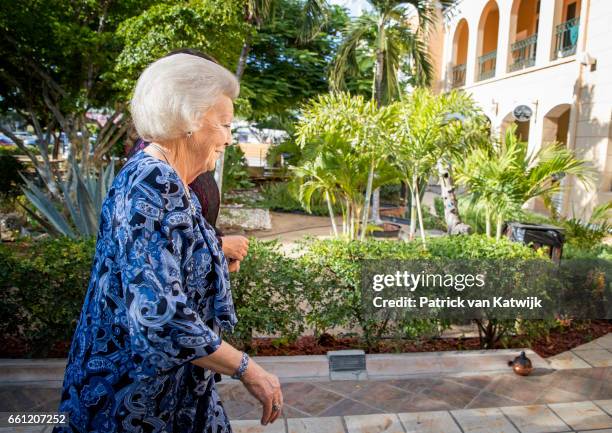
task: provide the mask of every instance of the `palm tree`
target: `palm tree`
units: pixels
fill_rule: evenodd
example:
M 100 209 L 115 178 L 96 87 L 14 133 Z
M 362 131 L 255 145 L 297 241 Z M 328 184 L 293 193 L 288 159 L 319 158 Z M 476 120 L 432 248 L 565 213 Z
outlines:
M 351 96 L 345 93 L 337 93 L 328 95 L 321 95 L 314 99 L 303 109 L 296 136 L 304 154 L 301 166 L 293 168 L 302 184 L 300 190 L 300 198 L 305 206 L 309 205 L 311 195 L 316 191 L 321 192 L 332 201 L 337 199 L 341 202 L 343 213 L 343 233 L 352 239 L 357 235 L 360 217 L 362 219 L 361 238 L 365 236 L 367 220 L 363 222 L 363 216 L 368 214 L 368 201 L 364 201 L 364 189 L 371 195 L 372 189 L 386 183 L 390 182 L 390 178 L 397 179 L 396 173 L 390 169 L 384 154 L 386 146 L 379 144 L 386 141 L 384 131 L 389 130 L 391 115 L 389 107 L 380 108 L 372 101 L 367 101 L 361 96 Z M 376 178 L 371 174 L 377 169 L 380 173 Z M 379 136 L 378 143 L 374 141 Z
M 386 105 L 400 97 L 400 71 L 404 65 L 413 85 L 424 86 L 430 83 L 432 75 L 432 67 L 426 44 L 428 31 L 437 16 L 436 11 L 438 5 L 445 6 L 453 2 L 448 0 L 435 1 L 431 0 L 367 0 L 372 8 L 372 13 L 365 13 L 349 24 L 339 49 L 334 66 L 331 72 L 331 90 L 344 90 L 347 75 L 359 71 L 359 57 L 363 50 L 369 51 L 374 58 L 372 76 L 372 97 L 378 106 Z M 379 193 L 377 189 L 373 202 L 373 214 L 378 221 Z M 411 15 L 417 20 L 416 27 L 410 24 Z M 366 196 L 366 203 L 370 201 L 370 196 Z
M 486 234 L 491 236 L 493 219 L 496 225 L 496 239 L 501 237 L 504 220 L 520 210 L 528 201 L 536 197 L 547 198 L 561 190 L 560 183 L 554 181 L 555 177 L 563 174 L 573 175 L 587 187 L 591 185 L 594 173 L 593 169 L 583 160 L 576 158 L 572 152 L 558 143 L 545 144 L 538 151 L 530 153 L 526 142 L 520 140 L 516 134 L 516 126 L 512 125 L 505 133 L 505 140 L 475 149 L 465 158 L 464 164 L 457 167 L 457 181 L 468 187 L 468 195 L 471 200 L 471 204 L 485 213 Z
M 470 150 L 489 140 L 490 125 L 488 120 L 477 106 L 474 100 L 467 93 L 456 90 L 451 91 L 439 96 L 444 116 L 442 134 L 436 145 L 437 157 L 436 169 L 441 190 L 441 195 L 444 205 L 444 215 L 448 234 L 467 234 L 471 229 L 469 225 L 463 223 L 459 212 L 452 167 L 454 161 L 461 161 Z
M 428 89 L 417 89 L 405 99 L 393 105 L 395 111 L 394 124 L 392 128 L 392 138 L 389 143 L 388 153 L 393 156 L 393 164 L 404 174 L 406 183 L 409 187 L 411 193 L 410 238 L 415 236 L 417 217 L 423 245 L 425 243 L 425 236 L 420 198 L 419 180 L 427 177 L 431 171 L 437 159 L 436 147 L 442 135 L 444 112 L 440 97 L 433 95 Z

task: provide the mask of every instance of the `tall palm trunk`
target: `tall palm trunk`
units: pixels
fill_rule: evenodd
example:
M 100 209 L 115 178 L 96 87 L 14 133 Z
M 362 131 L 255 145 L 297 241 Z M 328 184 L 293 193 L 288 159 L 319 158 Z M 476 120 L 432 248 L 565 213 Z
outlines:
M 377 46 L 374 80 L 374 88 L 373 97 L 378 107 L 382 107 L 382 85 L 383 79 L 384 57 L 384 51 L 383 46 L 384 42 L 384 26 L 380 25 L 378 29 L 380 43 L 378 48 Z M 380 213 L 380 188 L 375 188 L 372 199 L 372 209 L 371 213 L 373 222 L 376 224 L 381 224 Z
M 338 232 L 335 220 L 334 215 L 333 209 L 328 191 L 325 191 L 325 196 L 327 204 L 329 214 L 332 226 L 333 232 L 335 237 L 338 237 Z
M 497 240 L 501 239 L 503 224 L 503 216 L 502 214 L 498 214 L 496 224 L 496 238 Z
M 441 191 L 441 195 L 444 205 L 444 216 L 447 227 L 447 232 L 450 234 L 467 234 L 471 231 L 469 225 L 462 223 L 458 209 L 458 202 L 455 192 L 455 188 L 451 172 L 451 165 L 438 160 L 438 174 Z
M 360 240 L 364 241 L 367 227 L 368 217 L 369 213 L 370 197 L 372 196 L 372 192 L 374 169 L 375 161 L 372 159 L 368 178 L 366 190 L 364 208 L 362 218 L 362 225 L 361 229 Z
M 414 176 L 414 184 L 415 196 L 416 208 L 418 217 L 419 227 L 421 237 L 423 245 L 426 246 L 425 234 L 423 221 L 422 214 L 422 207 L 420 197 L 420 193 L 419 191 L 417 178 L 418 177 Z
M 414 183 L 406 181 L 409 186 L 410 192 L 411 201 L 410 199 L 410 219 L 409 240 L 413 240 L 415 236 L 416 230 L 417 217 L 416 212 L 416 201 L 415 196 Z
M 485 229 L 486 235 L 487 237 L 491 237 L 491 216 L 490 207 L 487 205 L 485 209 Z

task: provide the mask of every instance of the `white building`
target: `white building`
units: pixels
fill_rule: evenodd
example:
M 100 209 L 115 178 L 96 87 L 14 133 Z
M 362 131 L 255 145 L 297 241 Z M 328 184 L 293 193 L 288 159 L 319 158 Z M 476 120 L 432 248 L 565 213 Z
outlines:
M 536 149 L 544 143 L 554 141 L 563 143 L 583 158 L 591 162 L 598 174 L 594 188 L 589 191 L 573 179 L 565 178 L 566 191 L 559 199 L 559 207 L 564 215 L 588 216 L 594 206 L 612 200 L 612 145 L 611 141 L 612 83 L 612 0 L 463 0 L 446 10 L 431 42 L 436 71 L 435 88 L 442 91 L 460 87 L 473 95 L 491 121 L 493 130 L 502 133 L 509 124 L 515 121 L 512 112 L 518 105 L 527 105 L 533 113 L 527 122 L 517 122 L 519 134 L 529 142 L 530 149 Z M 541 203 L 531 203 L 532 209 L 541 210 Z

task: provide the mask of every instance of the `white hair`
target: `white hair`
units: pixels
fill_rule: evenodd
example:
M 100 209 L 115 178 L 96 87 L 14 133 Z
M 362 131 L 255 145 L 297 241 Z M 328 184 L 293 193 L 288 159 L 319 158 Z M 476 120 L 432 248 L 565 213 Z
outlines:
M 202 116 L 216 101 L 221 94 L 235 100 L 239 92 L 239 82 L 231 72 L 214 62 L 189 54 L 176 54 L 156 60 L 142 72 L 136 84 L 130 107 L 135 127 L 140 137 L 147 141 L 166 141 L 173 140 L 199 129 Z

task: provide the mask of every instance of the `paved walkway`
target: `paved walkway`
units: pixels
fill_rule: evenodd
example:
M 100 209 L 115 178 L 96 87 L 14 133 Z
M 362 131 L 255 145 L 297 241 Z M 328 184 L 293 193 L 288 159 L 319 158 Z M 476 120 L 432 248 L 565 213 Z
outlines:
M 318 418 L 286 419 L 264 427 L 256 421 L 236 421 L 232 423 L 234 433 L 520 433 L 556 433 L 567 432 L 612 433 L 612 399 L 603 401 L 567 403 L 464 410 L 405 413 Z
M 285 402 L 282 420 L 266 427 L 259 425 L 260 405 L 237 381 L 224 380 L 218 386 L 235 433 L 524 433 L 583 432 L 612 433 L 612 333 L 553 359 L 557 369 L 538 369 L 528 377 L 517 376 L 509 370 L 473 373 L 431 375 L 427 376 L 373 380 L 354 380 L 332 381 L 319 378 L 315 380 L 286 382 L 282 384 Z M 0 387 L 0 412 L 28 411 L 32 412 L 55 411 L 58 405 L 59 391 L 57 381 L 5 384 Z M 28 429 L 0 428 L 0 433 L 16 432 L 37 433 L 51 430 L 40 427 L 33 427 Z
M 452 376 L 391 380 L 300 382 L 282 384 L 285 405 L 284 414 L 287 418 L 320 417 L 408 412 L 471 409 L 612 399 L 612 367 L 586 369 L 562 370 L 547 374 L 520 377 L 513 373 L 484 375 Z M 257 419 L 261 414 L 260 404 L 247 393 L 241 384 L 220 383 L 219 386 L 223 401 L 231 419 Z

